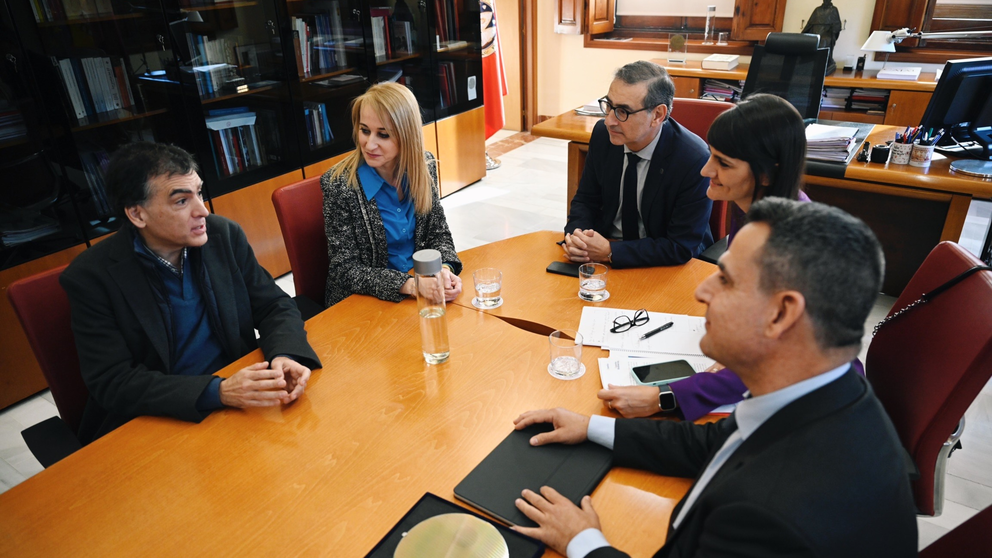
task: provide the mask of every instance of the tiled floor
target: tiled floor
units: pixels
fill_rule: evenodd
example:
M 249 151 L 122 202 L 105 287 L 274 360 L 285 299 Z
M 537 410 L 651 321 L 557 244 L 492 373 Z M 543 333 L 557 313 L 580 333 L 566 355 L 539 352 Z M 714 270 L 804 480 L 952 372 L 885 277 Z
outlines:
M 538 230 L 561 230 L 565 223 L 565 207 L 567 143 L 557 140 L 517 136 L 511 131 L 500 131 L 489 140 L 493 154 L 501 160 L 503 166 L 490 172 L 482 181 L 447 197 L 442 201 L 456 246 L 460 250 Z M 921 548 L 992 503 L 992 383 L 982 392 L 966 414 L 967 427 L 962 440 L 964 449 L 955 453 L 949 462 L 944 513 L 940 518 L 919 519 Z M 56 414 L 56 409 L 48 391 L 0 412 L 0 493 L 40 471 L 41 467 L 24 445 L 20 435 L 20 430 Z M 960 243 L 976 254 L 980 249 L 992 214 L 992 203 L 975 201 L 970 209 Z M 867 321 L 871 327 L 888 312 L 896 299 L 882 296 Z M 292 278 L 288 275 L 276 281 L 293 295 Z M 870 341 L 870 326 L 865 339 L 865 351 Z

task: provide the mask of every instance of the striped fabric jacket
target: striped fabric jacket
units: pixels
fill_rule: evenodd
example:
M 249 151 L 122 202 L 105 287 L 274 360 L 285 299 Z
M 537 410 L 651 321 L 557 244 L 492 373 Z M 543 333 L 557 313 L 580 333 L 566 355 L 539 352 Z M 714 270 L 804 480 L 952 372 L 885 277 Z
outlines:
M 360 184 L 351 185 L 344 174 L 333 179 L 329 170 L 321 179 L 324 203 L 323 209 L 328 246 L 329 270 L 324 302 L 328 307 L 355 293 L 371 295 L 384 300 L 397 302 L 406 297 L 398 291 L 411 275 L 387 268 L 388 251 L 385 228 L 375 201 L 367 199 Z M 431 153 L 425 151 L 425 158 L 432 178 L 432 210 L 426 215 L 416 215 L 415 250 L 434 249 L 441 252 L 443 262 L 451 266 L 455 274 L 459 274 L 462 268 L 440 203 L 436 160 Z

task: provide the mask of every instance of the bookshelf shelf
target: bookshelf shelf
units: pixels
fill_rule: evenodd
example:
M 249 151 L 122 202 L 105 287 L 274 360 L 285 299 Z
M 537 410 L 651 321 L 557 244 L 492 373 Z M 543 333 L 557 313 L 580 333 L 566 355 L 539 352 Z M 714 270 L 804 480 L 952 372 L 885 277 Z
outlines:
M 244 96 L 271 90 L 281 85 L 281 83 L 273 83 L 257 87 L 253 87 L 249 85 L 248 91 L 239 93 L 223 92 L 207 96 L 200 96 L 200 100 L 201 104 L 209 104 Z
M 300 77 L 300 83 L 307 83 L 324 79 L 356 71 L 354 68 L 344 68 L 336 71 L 314 75 Z
M 10 140 L 0 141 L 0 150 L 6 149 L 20 145 L 23 145 L 28 143 L 27 139 L 23 137 Z
M 38 27 L 57 27 L 71 25 L 82 25 L 101 22 L 112 21 L 118 21 L 130 19 L 137 19 L 145 16 L 139 13 L 133 14 L 108 14 L 79 18 L 74 18 L 37 23 Z
M 422 55 L 418 53 L 411 54 L 397 57 L 375 62 L 377 66 L 381 66 L 389 64 L 393 64 L 403 62 L 408 60 L 417 59 L 422 57 Z
M 254 1 L 242 1 L 238 2 L 233 2 L 219 3 L 214 5 L 208 6 L 186 7 L 181 9 L 182 12 L 201 12 L 210 11 L 231 9 L 245 7 L 251 7 L 259 5 L 259 3 Z
M 142 112 L 137 112 L 130 109 L 119 109 L 102 113 L 98 113 L 92 117 L 83 118 L 78 120 L 76 126 L 71 127 L 71 131 L 78 132 L 89 130 L 109 125 L 117 124 L 136 119 L 144 118 L 164 113 L 167 111 L 163 108 L 154 110 Z

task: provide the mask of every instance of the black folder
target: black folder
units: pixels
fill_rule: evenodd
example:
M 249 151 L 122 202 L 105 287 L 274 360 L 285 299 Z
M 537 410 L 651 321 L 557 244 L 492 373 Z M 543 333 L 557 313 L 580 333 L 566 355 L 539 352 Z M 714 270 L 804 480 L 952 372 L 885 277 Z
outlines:
M 584 496 L 591 493 L 610 469 L 612 464 L 612 451 L 590 441 L 575 445 L 552 444 L 536 447 L 530 445 L 529 439 L 539 433 L 551 431 L 553 427 L 549 424 L 538 424 L 510 433 L 454 490 L 455 497 L 511 525 L 532 527 L 537 525 L 516 508 L 515 501 L 525 488 L 538 492 L 542 486 L 550 486 L 577 505 Z

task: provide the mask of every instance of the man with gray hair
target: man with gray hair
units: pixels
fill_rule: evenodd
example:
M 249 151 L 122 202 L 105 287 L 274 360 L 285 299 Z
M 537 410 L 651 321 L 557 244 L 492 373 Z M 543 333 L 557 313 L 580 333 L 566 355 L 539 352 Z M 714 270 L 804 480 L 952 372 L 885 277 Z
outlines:
M 752 205 L 747 223 L 718 263 L 719 269 L 696 288 L 696 298 L 706 305 L 706 332 L 699 345 L 705 354 L 738 372 L 750 392 L 729 418 L 710 424 L 584 416 L 562 409 L 524 412 L 515 422 L 517 430 L 536 423 L 553 423 L 555 430 L 532 437 L 531 444 L 578 443 L 588 439 L 612 449 L 616 466 L 646 469 L 662 475 L 696 478 L 694 485 L 672 513 L 664 547 L 654 556 L 800 556 L 887 557 L 916 556 L 917 528 L 905 452 L 890 421 L 865 379 L 850 368 L 860 348 L 864 324 L 882 282 L 883 258 L 878 241 L 866 224 L 836 208 L 768 197 Z M 577 507 L 548 486 L 538 494 L 525 489 L 516 505 L 539 526 L 517 530 L 540 539 L 570 558 L 627 556 L 607 543 L 589 496 Z
M 651 62 L 637 60 L 618 69 L 606 96 L 599 101 L 606 117 L 596 124 L 591 136 L 586 164 L 570 208 L 564 243 L 565 254 L 574 262 L 605 262 L 617 267 L 639 267 L 683 264 L 713 243 L 708 221 L 713 203 L 705 196 L 709 180 L 699 175 L 710 154 L 705 142 L 671 118 L 674 84 L 664 68 Z

